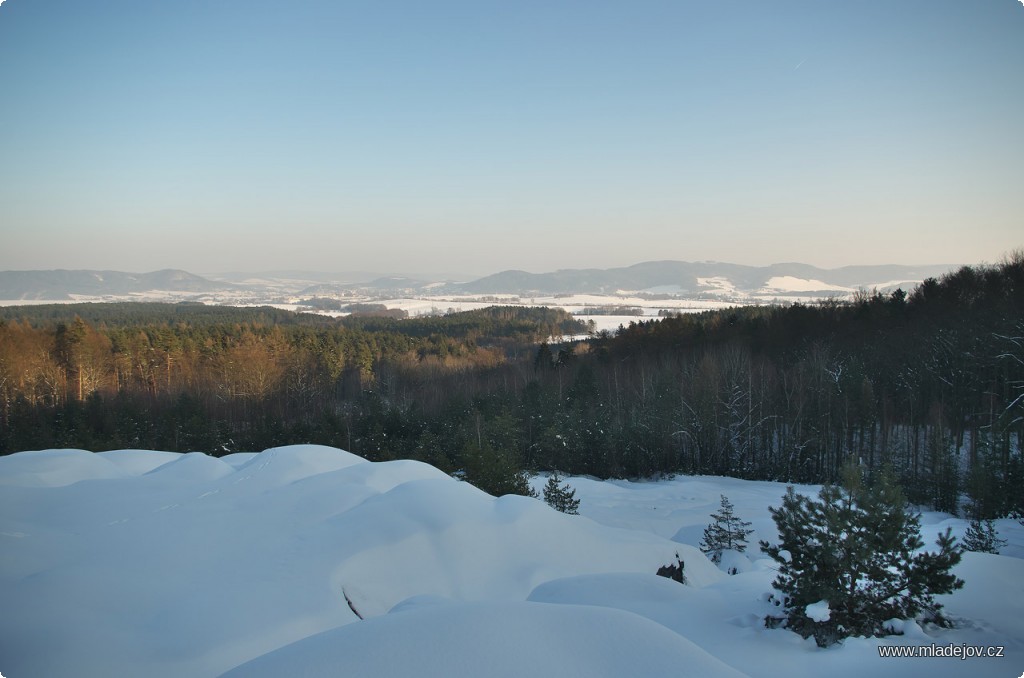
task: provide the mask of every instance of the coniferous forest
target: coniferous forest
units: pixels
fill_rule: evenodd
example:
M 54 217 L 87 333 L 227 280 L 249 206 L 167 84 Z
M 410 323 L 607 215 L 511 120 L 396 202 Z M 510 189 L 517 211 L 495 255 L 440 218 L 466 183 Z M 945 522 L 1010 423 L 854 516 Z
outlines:
M 559 309 L 507 307 L 408 319 L 359 313 L 340 319 L 277 310 L 178 304 L 91 304 L 0 308 L 0 453 L 58 447 L 91 449 L 144 448 L 224 454 L 308 441 L 341 447 L 373 460 L 417 457 L 496 494 L 526 491 L 524 471 L 552 470 L 603 477 L 633 477 L 667 473 L 703 473 L 797 482 L 833 482 L 851 459 L 875 470 L 891 469 L 912 502 L 984 520 L 1024 512 L 1024 465 L 1019 444 L 1024 433 L 1024 253 L 1017 252 L 996 266 L 965 267 L 906 292 L 858 294 L 852 301 L 751 307 L 662 318 L 573 341 L 560 339 L 585 333 L 586 326 Z

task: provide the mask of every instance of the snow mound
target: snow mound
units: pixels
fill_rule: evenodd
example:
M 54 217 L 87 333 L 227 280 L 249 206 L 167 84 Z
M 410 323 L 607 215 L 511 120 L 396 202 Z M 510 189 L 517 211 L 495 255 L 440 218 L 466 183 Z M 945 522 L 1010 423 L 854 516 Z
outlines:
M 540 585 L 528 597 L 528 601 L 550 603 L 596 606 L 626 609 L 636 603 L 683 604 L 688 599 L 686 587 L 673 580 L 655 575 L 627 573 L 615 573 L 599 575 L 583 575 L 550 581 Z
M 67 486 L 85 480 L 123 478 L 129 475 L 122 467 L 108 459 L 83 450 L 67 449 L 52 449 L 49 450 L 22 452 L 0 457 L 0 485 L 6 485 L 26 487 L 58 487 Z
M 584 573 L 630 572 L 654 573 L 661 565 L 673 563 L 679 545 L 646 534 L 604 527 L 581 517 L 560 514 L 537 500 L 515 496 L 494 498 L 465 483 L 446 478 L 413 481 L 402 484 L 328 520 L 330 526 L 353 552 L 332 572 L 332 589 L 347 591 L 364 617 L 381 615 L 406 598 L 426 594 L 465 600 L 523 600 L 539 582 Z M 700 553 L 695 559 L 720 576 Z
M 451 481 L 450 477 L 438 469 L 425 463 L 411 460 L 394 460 L 396 461 L 356 464 L 346 467 L 339 472 L 337 477 L 347 483 L 362 485 L 379 493 L 387 492 L 400 485 L 417 480 L 438 480 Z
M 318 474 L 337 470 L 358 464 L 368 463 L 365 459 L 340 449 L 317 445 L 296 445 L 291 446 L 272 448 L 253 456 L 246 462 L 236 467 L 243 480 L 254 480 L 256 485 L 285 485 Z
M 237 469 L 243 466 L 256 457 L 258 453 L 246 452 L 239 453 L 232 453 L 219 458 L 224 462 Z
M 219 459 L 200 453 L 196 452 L 182 455 L 175 455 L 179 457 L 146 473 L 146 476 L 157 477 L 162 481 L 175 483 L 212 481 L 234 473 L 235 469 Z
M 727 549 L 722 551 L 719 569 L 724 572 L 736 574 L 749 571 L 753 568 L 753 564 L 748 555 L 731 549 Z M 755 550 L 757 548 L 755 543 Z
M 318 634 L 267 654 L 226 673 L 223 678 L 253 678 L 301 675 L 309 678 L 343 676 L 372 676 L 379 678 L 418 676 L 486 676 L 493 678 L 532 676 L 585 676 L 592 678 L 638 676 L 680 675 L 736 677 L 744 675 L 715 658 L 690 641 L 647 619 L 617 610 L 574 606 L 525 603 L 479 603 L 445 604 L 434 601 L 430 604 L 405 607 L 391 614 Z
M 380 617 L 411 596 L 431 596 L 466 602 L 522 602 L 537 585 L 554 578 L 605 572 L 653 573 L 682 547 L 655 535 L 603 526 L 583 517 L 562 515 L 537 500 L 521 497 L 495 498 L 428 465 L 411 461 L 372 463 L 332 447 L 295 446 L 225 461 L 192 452 L 157 466 L 154 453 L 122 451 L 108 458 L 87 452 L 51 451 L 0 458 L 0 546 L 0 599 L 10 614 L 0 615 L 0 670 L 9 675 L 145 676 L 215 675 L 273 650 L 339 626 Z
M 96 455 L 113 463 L 131 475 L 141 475 L 153 470 L 158 467 L 176 460 L 182 455 L 172 452 L 131 449 L 124 449 L 95 453 Z
M 818 623 L 829 621 L 831 617 L 831 611 L 827 600 L 822 600 L 813 604 L 807 605 L 805 609 L 805 613 L 808 618 Z

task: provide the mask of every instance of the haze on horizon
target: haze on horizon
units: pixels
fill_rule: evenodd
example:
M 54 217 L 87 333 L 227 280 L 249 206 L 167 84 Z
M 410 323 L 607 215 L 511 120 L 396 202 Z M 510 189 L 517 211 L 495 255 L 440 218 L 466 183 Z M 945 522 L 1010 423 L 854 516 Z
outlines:
M 857 264 L 989 263 L 1022 244 L 1024 209 L 1024 6 L 1016 0 L 870 0 L 860 3 L 679 1 L 516 3 L 465 0 L 357 2 L 71 2 L 67 0 L 11 0 L 0 5 L 0 270 L 70 268 L 140 271 L 177 267 L 199 273 L 290 269 L 484 275 L 512 267 L 538 272 L 564 268 L 617 267 L 655 259 L 710 260 L 755 265 L 797 261 L 828 268 Z

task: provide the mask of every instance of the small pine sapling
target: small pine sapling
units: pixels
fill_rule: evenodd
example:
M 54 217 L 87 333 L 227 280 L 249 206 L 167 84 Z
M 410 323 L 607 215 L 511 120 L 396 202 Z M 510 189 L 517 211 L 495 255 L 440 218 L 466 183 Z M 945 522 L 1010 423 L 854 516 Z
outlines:
M 1002 547 L 1007 545 L 1007 541 L 1000 538 L 992 520 L 983 520 L 976 518 L 971 521 L 963 539 L 963 548 L 968 551 L 998 554 Z
M 753 530 L 747 529 L 752 523 L 743 521 L 734 514 L 734 507 L 725 495 L 720 495 L 721 501 L 719 512 L 711 514 L 713 521 L 705 528 L 703 538 L 700 544 L 701 551 L 710 557 L 711 561 L 720 565 L 723 551 L 728 550 L 734 550 L 741 553 L 745 551 L 747 544 L 746 539 Z
M 543 490 L 543 497 L 545 502 L 553 508 L 563 513 L 574 515 L 578 515 L 578 509 L 581 501 L 575 498 L 575 490 L 571 488 L 567 483 L 563 484 L 561 479 L 556 471 L 550 476 L 546 485 Z

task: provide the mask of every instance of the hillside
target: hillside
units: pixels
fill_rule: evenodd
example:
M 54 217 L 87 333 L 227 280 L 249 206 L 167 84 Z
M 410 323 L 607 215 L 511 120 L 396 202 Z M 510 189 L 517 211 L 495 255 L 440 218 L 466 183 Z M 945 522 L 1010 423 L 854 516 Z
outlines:
M 188 292 L 193 293 L 231 290 L 233 285 L 214 282 L 182 270 L 167 269 L 159 271 L 138 274 L 115 271 L 71 270 L 36 271 L 0 271 L 0 300 L 63 300 L 72 299 L 76 296 L 120 296 L 156 292 Z
M 462 290 L 474 293 L 533 293 L 566 294 L 577 293 L 614 294 L 620 291 L 666 293 L 678 296 L 695 296 L 704 294 L 763 295 L 784 295 L 794 292 L 852 292 L 859 289 L 885 291 L 896 286 L 910 287 L 926 278 L 938 276 L 953 268 L 946 265 L 916 267 L 895 265 L 853 266 L 835 269 L 823 269 L 804 264 L 787 263 L 756 267 L 716 262 L 659 261 L 640 263 L 629 267 L 608 269 L 569 269 L 537 274 L 514 270 L 503 272 L 461 285 Z

